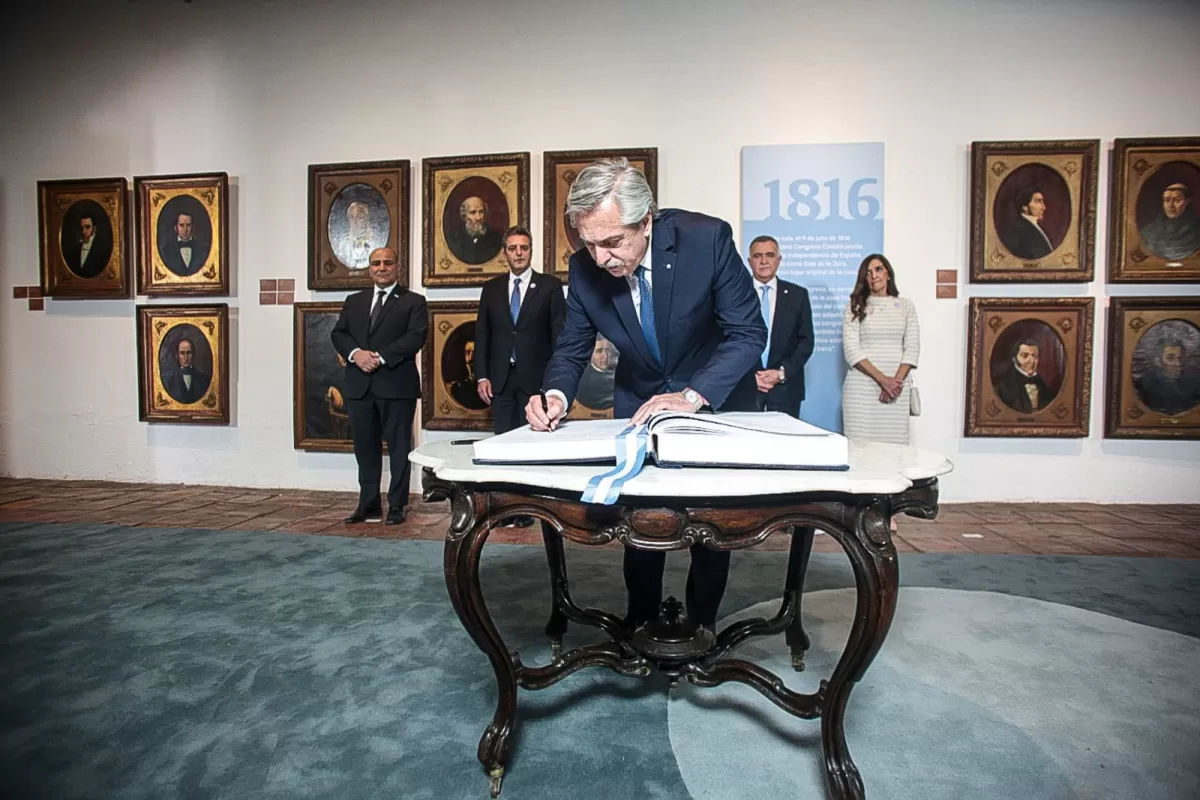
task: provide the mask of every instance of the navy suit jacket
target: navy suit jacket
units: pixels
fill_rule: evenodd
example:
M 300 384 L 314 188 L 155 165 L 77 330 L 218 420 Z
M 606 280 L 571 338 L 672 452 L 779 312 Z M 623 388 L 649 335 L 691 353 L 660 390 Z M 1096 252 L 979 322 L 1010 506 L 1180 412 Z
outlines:
M 677 209 L 663 209 L 652 224 L 652 287 L 657 337 L 664 364 L 656 364 L 643 338 L 627 279 L 614 277 L 597 266 L 585 247 L 570 257 L 566 322 L 545 372 L 544 389 L 562 391 L 569 405 L 574 401 L 580 378 L 591 357 L 597 331 L 612 342 L 621 354 L 615 371 L 614 414 L 619 418 L 632 416 L 645 401 L 657 394 L 679 391 L 689 386 L 701 394 L 715 410 L 723 406 L 733 389 L 758 360 L 768 338 L 748 269 L 734 247 L 730 224 L 716 218 Z
M 797 413 L 805 397 L 805 366 L 813 352 L 815 343 L 810 300 L 806 288 L 779 278 L 766 369 L 785 368 L 786 381 L 771 388 L 766 397 L 768 410 L 783 410 L 793 415 Z M 759 395 L 754 373 L 764 368 L 759 360 L 735 390 L 739 403 L 749 402 L 754 403 Z M 757 298 L 760 284 L 754 283 Z

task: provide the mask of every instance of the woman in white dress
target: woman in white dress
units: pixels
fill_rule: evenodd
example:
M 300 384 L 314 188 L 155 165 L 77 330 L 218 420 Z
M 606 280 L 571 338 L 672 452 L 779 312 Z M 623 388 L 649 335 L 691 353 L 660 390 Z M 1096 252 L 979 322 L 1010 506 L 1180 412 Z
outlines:
M 918 366 L 920 344 L 918 319 L 912 301 L 899 297 L 892 266 L 882 254 L 872 254 L 862 261 L 842 326 L 844 353 L 849 368 L 843 387 L 843 433 L 852 440 L 908 444 L 911 382 L 909 372 Z

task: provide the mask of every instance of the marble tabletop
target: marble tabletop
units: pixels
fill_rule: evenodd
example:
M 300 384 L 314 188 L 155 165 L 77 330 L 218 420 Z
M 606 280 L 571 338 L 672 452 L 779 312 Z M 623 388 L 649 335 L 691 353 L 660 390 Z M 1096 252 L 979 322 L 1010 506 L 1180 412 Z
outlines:
M 855 494 L 895 494 L 906 490 L 913 482 L 946 474 L 954 468 L 951 462 L 939 454 L 909 446 L 877 443 L 855 444 L 850 444 L 850 469 L 846 471 L 815 471 L 707 468 L 660 468 L 647 464 L 637 476 L 624 483 L 621 495 L 669 497 L 730 497 L 828 491 Z M 473 449 L 471 445 L 440 441 L 426 444 L 410 453 L 410 461 L 417 466 L 430 468 L 440 479 L 462 483 L 508 483 L 540 488 L 583 492 L 590 478 L 611 468 L 603 465 L 477 465 L 472 463 Z

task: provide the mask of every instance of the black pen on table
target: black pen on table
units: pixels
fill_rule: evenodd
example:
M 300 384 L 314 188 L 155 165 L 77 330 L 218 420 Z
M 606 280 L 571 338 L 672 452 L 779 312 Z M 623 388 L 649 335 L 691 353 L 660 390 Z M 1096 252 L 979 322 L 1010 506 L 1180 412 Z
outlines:
M 548 406 L 547 401 L 546 394 L 544 390 L 540 390 L 539 395 L 544 414 L 545 414 L 549 422 L 553 422 L 549 417 Z

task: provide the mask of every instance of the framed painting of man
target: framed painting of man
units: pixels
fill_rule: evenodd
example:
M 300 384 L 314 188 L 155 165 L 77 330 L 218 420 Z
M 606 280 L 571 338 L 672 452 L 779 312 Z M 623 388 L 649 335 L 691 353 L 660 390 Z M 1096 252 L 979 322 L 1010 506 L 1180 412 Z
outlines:
M 583 168 L 598 160 L 623 157 L 644 174 L 657 200 L 657 147 L 620 149 L 550 151 L 543 154 L 543 270 L 550 273 L 565 273 L 572 254 L 583 246 L 574 227 L 568 221 L 565 213 L 566 199 L 574 179 Z
M 616 370 L 619 354 L 615 346 L 603 336 L 597 334 L 592 356 L 581 377 L 573 405 L 568 414 L 566 419 L 613 419 L 613 396 Z
M 137 305 L 140 420 L 149 422 L 226 423 L 230 421 L 229 381 L 228 305 Z
M 117 178 L 41 181 L 37 183 L 41 288 L 44 296 L 60 298 L 124 298 L 129 296 L 132 286 L 128 239 L 128 183 L 124 177 Z
M 298 303 L 294 305 L 293 418 L 294 448 L 299 450 L 329 452 L 353 452 L 344 384 L 345 362 L 332 344 L 331 332 L 340 314 L 343 302 L 336 301 Z
M 1200 196 L 1200 137 L 1181 138 L 1117 139 L 1114 143 L 1110 189 L 1108 280 L 1113 283 L 1200 283 L 1200 213 L 1196 210 Z
M 965 435 L 971 437 L 1086 437 L 1089 431 L 1092 342 L 1094 298 L 971 298 L 969 312 Z
M 308 175 L 308 287 L 313 290 L 337 290 L 366 288 L 372 285 L 368 270 L 368 258 L 373 249 L 390 246 L 398 255 L 397 266 L 399 286 L 409 286 L 410 161 L 406 160 L 386 161 L 310 165 Z
M 228 174 L 220 173 L 135 177 L 134 189 L 137 226 L 139 269 L 139 293 L 147 295 L 228 295 L 230 282 L 228 216 Z
M 971 150 L 970 282 L 1087 282 L 1094 278 L 1094 241 L 1096 220 L 1098 140 L 973 142 Z
M 476 301 L 464 302 L 428 302 L 430 339 L 422 351 L 422 427 L 431 430 L 492 430 L 493 422 L 490 408 L 479 395 L 474 370 L 475 329 L 479 305 Z
M 508 269 L 502 253 L 504 230 L 513 225 L 529 226 L 529 152 L 470 156 L 432 158 L 423 160 L 424 201 L 423 206 L 423 282 L 425 286 L 481 286 L 491 277 L 504 273 Z
M 1118 297 L 1111 300 L 1108 315 L 1108 356 L 1105 436 L 1109 438 L 1167 439 L 1200 439 L 1200 297 Z

